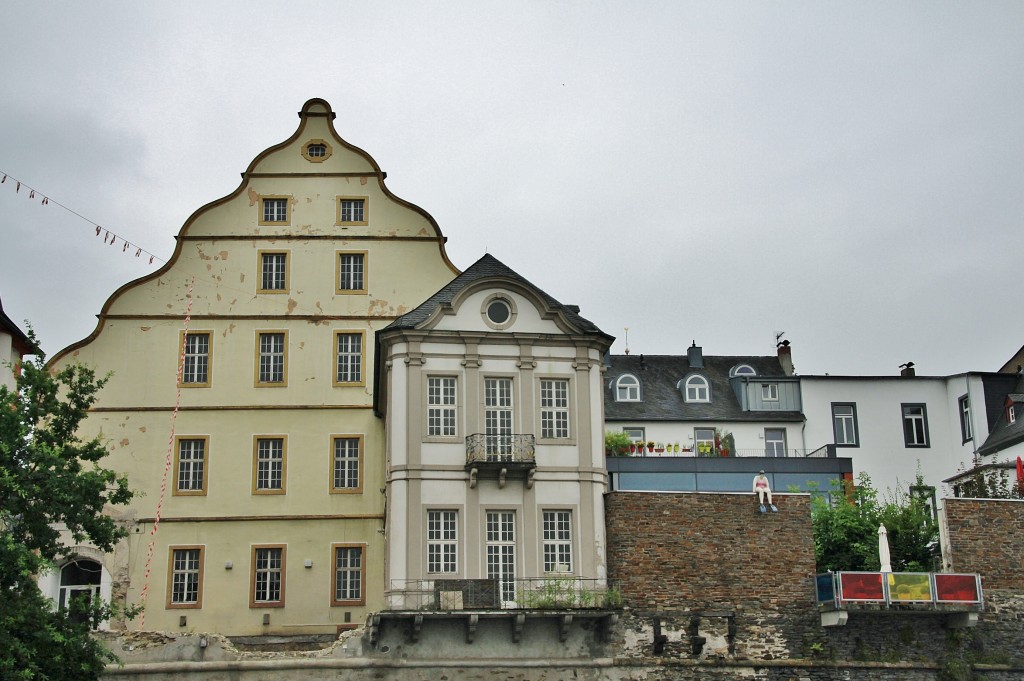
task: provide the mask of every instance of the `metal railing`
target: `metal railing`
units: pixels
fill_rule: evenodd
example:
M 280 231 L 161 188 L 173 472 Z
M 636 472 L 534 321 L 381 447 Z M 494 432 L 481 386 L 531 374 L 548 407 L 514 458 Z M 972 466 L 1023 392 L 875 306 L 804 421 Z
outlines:
M 616 609 L 621 607 L 622 598 L 618 590 L 610 587 L 607 580 L 587 578 L 566 575 L 562 577 L 549 577 L 510 579 L 393 580 L 386 596 L 386 609 L 408 611 L 506 610 L 514 609 L 540 610 L 549 609 Z
M 834 445 L 827 445 L 814 450 L 802 449 L 778 449 L 773 447 L 755 448 L 742 448 L 730 450 L 725 452 L 713 449 L 706 451 L 698 451 L 693 447 L 679 447 L 678 451 L 674 445 L 670 448 L 666 447 L 660 448 L 636 447 L 635 451 L 627 451 L 621 456 L 648 457 L 705 457 L 709 458 L 722 457 L 800 458 L 813 457 L 820 458 L 835 457 Z
M 852 603 L 896 605 L 908 604 L 957 605 L 982 606 L 983 600 L 980 575 L 969 573 L 894 573 L 872 572 L 836 572 L 816 575 L 816 591 L 819 604 L 831 604 L 838 608 Z
M 535 436 L 531 434 L 515 434 L 497 435 L 476 433 L 466 437 L 466 449 L 467 463 L 482 462 L 508 462 L 533 463 L 535 459 Z

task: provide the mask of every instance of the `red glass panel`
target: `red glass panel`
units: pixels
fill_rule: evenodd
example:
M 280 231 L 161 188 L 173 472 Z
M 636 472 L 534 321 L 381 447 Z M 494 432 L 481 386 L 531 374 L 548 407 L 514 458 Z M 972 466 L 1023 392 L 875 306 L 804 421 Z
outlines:
M 840 573 L 842 600 L 871 601 L 884 601 L 882 578 L 881 573 L 845 573 Z
M 935 577 L 937 597 L 938 602 L 980 602 L 976 577 L 972 574 L 947 574 L 937 573 Z

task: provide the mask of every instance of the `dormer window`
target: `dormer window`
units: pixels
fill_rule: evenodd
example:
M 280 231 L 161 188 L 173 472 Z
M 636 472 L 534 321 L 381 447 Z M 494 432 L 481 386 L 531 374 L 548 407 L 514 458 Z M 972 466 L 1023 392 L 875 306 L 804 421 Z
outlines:
M 741 364 L 734 367 L 730 370 L 730 376 L 755 376 L 756 372 L 754 368 L 746 364 Z
M 710 402 L 710 390 L 708 381 L 705 377 L 698 375 L 694 375 L 687 378 L 685 382 L 684 396 L 686 402 Z
M 1008 424 L 1014 424 L 1016 419 L 1015 408 L 1015 404 L 1010 404 L 1007 408 L 1007 416 Z
M 634 376 L 630 374 L 624 374 L 617 379 L 615 383 L 615 393 L 617 402 L 636 402 L 640 401 L 640 385 L 638 379 Z

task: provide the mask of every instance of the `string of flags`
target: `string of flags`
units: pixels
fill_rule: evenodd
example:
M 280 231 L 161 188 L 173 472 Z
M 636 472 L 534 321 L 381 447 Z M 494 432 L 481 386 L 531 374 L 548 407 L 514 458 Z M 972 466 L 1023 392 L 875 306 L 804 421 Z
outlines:
M 133 244 L 119 235 L 103 227 L 97 223 L 55 200 L 43 194 L 37 190 L 5 172 L 0 171 L 0 184 L 6 184 L 9 178 L 14 184 L 16 194 L 20 194 L 20 191 L 23 187 L 28 190 L 28 198 L 33 201 L 39 193 L 40 205 L 45 206 L 51 203 L 87 222 L 94 227 L 96 237 L 103 236 L 104 243 L 112 246 L 118 243 L 122 244 L 122 253 L 130 253 L 134 251 L 134 256 L 138 258 L 145 256 L 148 258 L 148 264 L 152 264 L 156 261 L 164 264 L 166 261 L 138 245 Z

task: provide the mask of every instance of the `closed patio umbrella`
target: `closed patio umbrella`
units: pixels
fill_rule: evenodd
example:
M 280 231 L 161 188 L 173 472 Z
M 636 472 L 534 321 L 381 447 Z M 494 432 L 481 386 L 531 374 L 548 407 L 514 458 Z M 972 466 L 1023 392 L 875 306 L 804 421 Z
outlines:
M 888 540 L 887 531 L 884 524 L 880 524 L 878 531 L 879 539 L 879 556 L 881 566 L 879 571 L 892 573 L 890 549 Z

